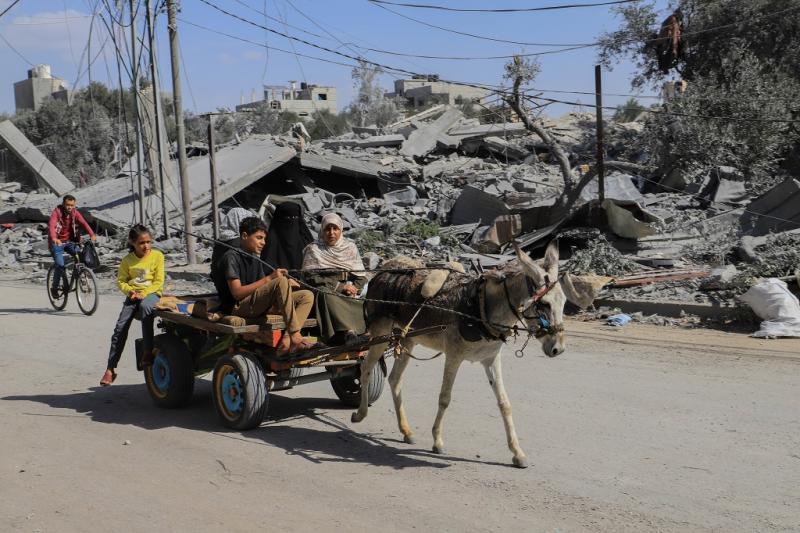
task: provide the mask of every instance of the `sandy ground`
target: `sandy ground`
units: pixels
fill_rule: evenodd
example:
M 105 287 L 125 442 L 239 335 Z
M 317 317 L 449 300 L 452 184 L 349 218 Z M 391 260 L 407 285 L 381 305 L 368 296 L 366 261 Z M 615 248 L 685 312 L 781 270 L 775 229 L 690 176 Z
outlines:
M 526 471 L 511 467 L 499 413 L 481 367 L 467 364 L 460 372 L 445 424 L 446 456 L 429 453 L 442 361 L 411 362 L 404 397 L 419 444 L 406 446 L 399 439 L 388 389 L 359 426 L 349 423 L 351 410 L 340 406 L 326 381 L 272 395 L 268 419 L 259 429 L 245 433 L 226 431 L 216 422 L 208 379 L 199 381 L 191 406 L 171 412 L 154 407 L 135 368 L 130 341 L 115 385 L 106 389 L 96 387 L 105 363 L 109 338 L 121 299 L 104 295 L 96 316 L 82 317 L 73 301 L 63 313 L 50 311 L 43 288 L 2 283 L 0 289 L 0 425 L 0 531 L 82 532 L 121 529 L 131 531 L 431 531 L 800 531 L 800 342 L 792 340 L 761 341 L 741 335 L 641 326 L 612 329 L 596 323 L 569 322 L 569 350 L 557 359 L 547 359 L 533 346 L 521 360 L 506 349 L 505 376 L 520 439 L 533 464 Z

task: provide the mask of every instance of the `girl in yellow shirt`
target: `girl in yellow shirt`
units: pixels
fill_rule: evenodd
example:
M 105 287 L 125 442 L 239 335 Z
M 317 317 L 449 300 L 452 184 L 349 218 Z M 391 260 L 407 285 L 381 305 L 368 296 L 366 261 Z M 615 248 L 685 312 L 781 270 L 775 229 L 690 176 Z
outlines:
M 131 228 L 128 238 L 130 253 L 123 258 L 118 270 L 117 285 L 126 298 L 124 302 L 111 339 L 107 368 L 100 383 L 101 387 L 111 385 L 116 378 L 116 368 L 125 346 L 130 326 L 134 318 L 141 320 L 143 335 L 143 364 L 152 364 L 154 310 L 162 292 L 165 277 L 164 266 L 164 256 L 160 251 L 152 249 L 152 239 L 150 231 L 144 225 L 136 224 Z

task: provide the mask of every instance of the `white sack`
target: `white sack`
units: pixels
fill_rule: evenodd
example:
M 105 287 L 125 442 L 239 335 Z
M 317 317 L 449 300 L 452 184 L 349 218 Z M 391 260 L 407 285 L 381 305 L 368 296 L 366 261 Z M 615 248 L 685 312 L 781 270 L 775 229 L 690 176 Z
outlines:
M 786 283 L 776 278 L 769 278 L 758 283 L 750 288 L 740 299 L 749 305 L 758 316 L 764 320 L 759 331 L 755 332 L 752 336 L 764 338 L 769 337 L 800 337 L 800 302 L 788 289 Z

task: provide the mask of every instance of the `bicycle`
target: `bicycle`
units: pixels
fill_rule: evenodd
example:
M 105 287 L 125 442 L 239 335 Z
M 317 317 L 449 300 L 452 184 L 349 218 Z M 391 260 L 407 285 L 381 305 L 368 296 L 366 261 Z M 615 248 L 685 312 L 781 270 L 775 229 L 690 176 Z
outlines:
M 65 255 L 65 271 L 55 291 L 51 290 L 55 273 L 55 264 L 51 265 L 47 273 L 46 286 L 49 301 L 55 310 L 60 311 L 65 308 L 68 300 L 69 292 L 75 291 L 79 308 L 87 316 L 92 315 L 97 309 L 99 301 L 96 278 L 92 270 L 82 263 L 79 252 Z M 71 272 L 67 272 L 71 265 Z

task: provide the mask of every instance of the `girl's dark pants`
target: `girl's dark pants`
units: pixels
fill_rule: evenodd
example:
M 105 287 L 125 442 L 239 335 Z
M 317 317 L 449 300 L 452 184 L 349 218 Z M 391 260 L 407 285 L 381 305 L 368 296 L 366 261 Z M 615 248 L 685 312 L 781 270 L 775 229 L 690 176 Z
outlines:
M 154 325 L 154 315 L 155 307 L 159 300 L 159 295 L 151 294 L 141 300 L 134 301 L 127 297 L 124 302 L 112 335 L 107 368 L 112 370 L 116 368 L 126 344 L 129 329 L 134 318 L 142 321 L 143 342 L 144 354 L 149 354 L 153 347 Z

